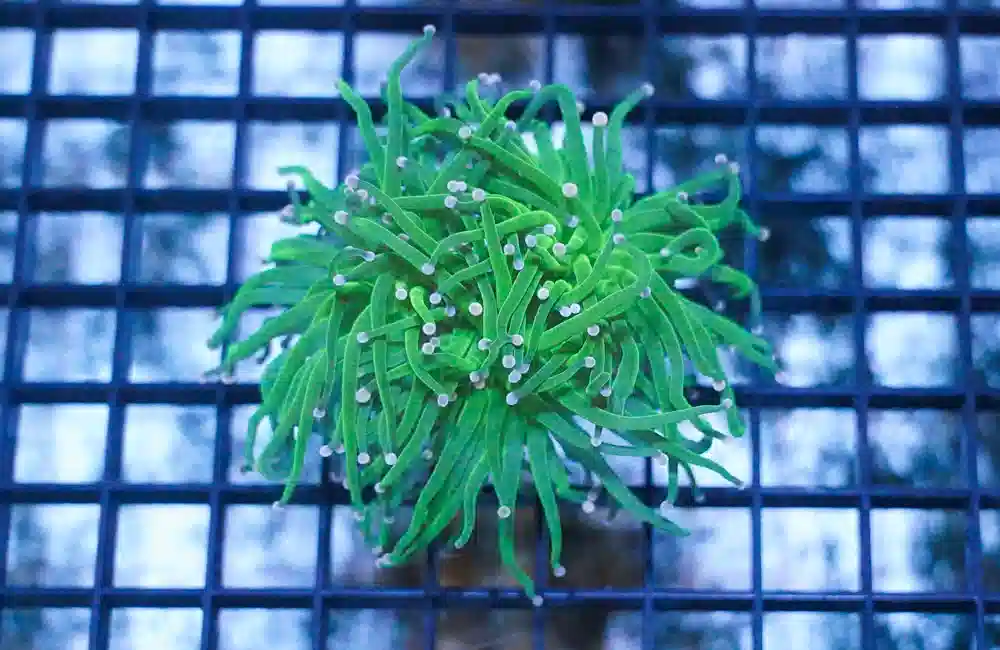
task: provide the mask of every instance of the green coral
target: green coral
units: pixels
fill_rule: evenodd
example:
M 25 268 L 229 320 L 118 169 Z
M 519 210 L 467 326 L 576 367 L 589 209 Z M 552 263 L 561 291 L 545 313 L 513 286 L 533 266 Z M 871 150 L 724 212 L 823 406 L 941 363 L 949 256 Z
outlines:
M 748 276 L 724 264 L 716 233 L 733 225 L 757 237 L 764 234 L 741 209 L 738 168 L 720 158 L 718 169 L 670 190 L 636 201 L 633 177 L 623 169 L 621 135 L 624 118 L 653 89 L 647 85 L 628 96 L 610 115 L 595 113 L 589 157 L 576 98 L 566 86 L 533 84 L 493 101 L 480 92 L 481 81 L 492 86 L 492 75 L 480 75 L 443 117 L 431 117 L 403 99 L 399 74 L 434 34 L 431 27 L 392 65 L 384 91 L 388 111 L 384 124 L 376 127 L 368 105 L 343 81 L 339 91 L 354 110 L 370 161 L 332 190 L 298 166 L 281 170 L 302 180 L 310 198 L 305 203 L 294 196 L 283 217 L 301 224 L 319 224 L 319 232 L 276 241 L 267 261 L 274 264 L 249 278 L 226 308 L 211 346 L 229 343 L 244 312 L 257 305 L 285 308 L 245 339 L 231 344 L 217 373 L 227 380 L 236 365 L 282 338 L 286 348 L 267 365 L 261 384 L 262 402 L 250 420 L 246 451 L 248 465 L 286 485 L 280 503 L 288 502 L 301 475 L 310 435 L 323 437 L 322 455 L 343 454 L 351 503 L 363 528 L 381 548 L 389 548 L 392 513 L 417 496 L 407 530 L 378 561 L 383 566 L 401 563 L 436 539 L 459 516 L 462 524 L 455 547 L 471 539 L 481 489 L 491 481 L 499 500 L 499 549 L 505 565 L 537 603 L 532 580 L 514 560 L 513 518 L 523 472 L 528 469 L 550 533 L 552 571 L 562 575 L 559 498 L 576 501 L 592 511 L 598 492 L 572 488 L 566 461 L 580 465 L 619 505 L 638 518 L 670 533 L 686 534 L 664 515 L 677 496 L 679 470 L 706 467 L 738 485 L 739 480 L 703 454 L 723 435 L 701 417 L 724 411 L 731 436 L 745 431 L 717 351 L 727 345 L 767 370 L 777 370 L 768 342 L 674 289 L 676 279 L 697 277 L 726 287 L 759 315 L 759 293 Z M 608 456 L 654 457 L 668 467 L 667 499 L 658 510 L 642 503 L 608 464 Z M 685 395 L 687 367 L 710 379 L 720 403 L 692 407 Z M 548 101 L 556 103 L 566 130 L 561 148 L 537 113 Z M 261 455 L 253 457 L 257 429 L 267 418 L 273 433 Z M 724 187 L 727 194 L 717 203 L 694 203 L 694 194 Z M 507 120 L 506 112 L 519 100 L 527 103 L 518 121 Z M 686 438 L 678 425 L 690 422 L 699 439 Z M 605 430 L 616 433 L 619 442 L 601 440 Z M 580 421 L 595 425 L 589 434 Z

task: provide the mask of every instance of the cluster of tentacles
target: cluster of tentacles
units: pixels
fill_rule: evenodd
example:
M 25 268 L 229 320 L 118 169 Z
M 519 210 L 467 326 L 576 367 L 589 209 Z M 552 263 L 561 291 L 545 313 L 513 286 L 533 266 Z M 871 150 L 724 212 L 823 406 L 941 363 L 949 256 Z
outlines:
M 667 505 L 678 496 L 678 473 L 700 465 L 739 485 L 739 479 L 703 455 L 721 434 L 700 416 L 724 410 L 731 436 L 744 432 L 717 350 L 727 345 L 764 368 L 776 370 L 769 343 L 675 289 L 676 279 L 696 277 L 724 286 L 759 310 L 756 287 L 746 275 L 724 264 L 716 233 L 733 225 L 753 235 L 763 234 L 740 208 L 739 168 L 721 158 L 716 170 L 673 189 L 636 201 L 633 177 L 623 170 L 621 135 L 624 118 L 652 89 L 646 85 L 629 96 L 609 114 L 595 113 L 589 154 L 575 96 L 563 85 L 537 85 L 492 99 L 480 92 L 493 75 L 480 75 L 444 116 L 430 116 L 403 99 L 399 74 L 434 33 L 431 27 L 392 65 L 384 91 L 388 111 L 383 124 L 375 125 L 368 104 L 342 81 L 339 91 L 354 110 L 370 161 L 335 188 L 326 187 L 302 167 L 282 170 L 302 180 L 309 200 L 294 199 L 282 216 L 298 224 L 319 224 L 319 231 L 275 242 L 266 267 L 246 282 L 228 306 L 211 346 L 230 343 L 242 315 L 251 307 L 280 306 L 284 310 L 246 338 L 231 344 L 217 373 L 226 381 L 236 365 L 283 339 L 283 351 L 267 365 L 261 384 L 262 403 L 249 421 L 247 465 L 286 484 L 281 503 L 288 502 L 301 475 L 310 436 L 322 436 L 322 455 L 342 454 L 351 501 L 362 527 L 383 550 L 381 566 L 399 564 L 440 536 L 452 521 L 461 518 L 461 533 L 450 542 L 459 547 L 470 540 L 482 487 L 491 482 L 499 501 L 499 548 L 505 565 L 537 602 L 531 578 L 515 563 L 512 522 L 525 469 L 545 515 L 554 574 L 562 575 L 559 498 L 573 500 L 592 511 L 598 491 L 573 488 L 568 464 L 579 464 L 620 507 L 660 529 L 685 534 L 666 517 L 667 509 L 646 506 L 609 466 L 607 456 L 655 457 L 668 467 Z M 719 404 L 692 406 L 685 395 L 686 374 L 692 371 L 711 380 Z M 538 110 L 554 101 L 566 130 L 559 147 Z M 414 499 L 411 519 L 401 538 L 391 539 L 387 521 Z M 266 418 L 273 429 L 265 450 L 254 458 L 256 432 Z M 727 191 L 716 203 L 696 203 L 694 194 L 715 188 Z M 688 421 L 701 437 L 690 440 L 678 426 Z M 515 101 L 525 105 L 517 121 L 506 118 Z

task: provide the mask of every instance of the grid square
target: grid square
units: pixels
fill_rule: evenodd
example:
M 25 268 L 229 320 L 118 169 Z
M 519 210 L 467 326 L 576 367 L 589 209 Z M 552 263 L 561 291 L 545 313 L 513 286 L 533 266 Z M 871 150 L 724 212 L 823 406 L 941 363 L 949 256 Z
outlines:
M 320 181 L 332 185 L 336 184 L 335 171 L 339 141 L 339 131 L 335 123 L 272 123 L 256 122 L 249 125 L 249 160 L 246 185 L 255 189 L 283 189 L 293 177 L 279 175 L 278 168 L 289 165 L 301 165 L 310 169 Z
M 179 188 L 223 188 L 231 186 L 235 151 L 235 125 L 228 122 L 190 120 L 167 124 L 153 125 L 150 135 L 151 140 L 150 155 L 143 180 L 144 187 L 152 189 Z
M 240 34 L 235 31 L 223 31 L 217 32 L 165 30 L 157 32 L 153 38 L 153 55 L 152 92 L 157 95 L 216 96 L 236 95 L 238 91 L 241 48 Z M 211 57 L 209 65 L 205 65 L 206 54 Z
M 261 650 L 278 646 L 302 648 L 311 647 L 310 623 L 312 615 L 308 610 L 282 609 L 225 609 L 219 612 L 219 650 Z
M 86 118 L 53 120 L 45 123 L 40 184 L 51 187 L 85 187 L 99 189 L 125 186 L 130 127 L 107 120 Z
M 861 129 L 860 138 L 860 148 L 865 191 L 876 193 L 943 193 L 952 189 L 948 173 L 949 163 L 948 133 L 946 129 L 934 126 L 906 125 L 897 125 L 885 127 L 868 126 Z
M 253 43 L 254 79 L 253 93 L 261 95 L 274 95 L 286 97 L 333 97 L 336 93 L 336 83 L 341 74 L 342 40 L 339 34 L 298 31 L 264 31 L 256 33 Z
M 76 29 L 72 30 L 57 30 L 53 36 L 52 59 L 48 79 L 48 91 L 53 94 L 86 95 L 127 95 L 134 91 L 138 49 L 138 33 L 134 30 L 106 29 Z
M 255 472 L 243 472 L 244 456 L 249 420 L 256 406 L 240 406 L 232 409 L 231 426 L 231 462 L 227 474 L 229 482 L 236 484 L 264 484 L 269 482 Z M 300 485 L 316 484 L 320 478 L 320 464 L 319 448 L 322 443 L 314 436 L 310 443 L 311 448 L 300 479 Z M 256 457 L 263 449 L 271 433 L 269 422 L 264 421 L 258 431 L 253 450 Z
M 763 95 L 797 100 L 827 98 L 841 98 L 846 95 L 848 74 L 847 69 L 846 40 L 840 37 L 805 35 L 796 34 L 778 37 L 761 37 L 756 40 L 756 66 L 758 77 L 759 90 Z
M 992 313 L 977 313 L 970 316 L 971 323 L 973 366 L 978 373 L 977 381 L 983 385 L 992 388 L 1000 385 L 1000 373 L 995 364 L 996 352 L 992 342 L 1000 331 L 1000 314 Z
M 824 509 L 783 508 L 779 509 L 766 509 L 761 513 L 764 542 L 762 554 L 763 576 L 763 588 L 768 591 L 811 591 L 838 592 L 855 591 L 859 588 L 860 572 L 859 550 L 860 525 L 858 511 L 842 509 Z
M 940 650 L 968 646 L 971 641 L 971 620 L 966 616 L 950 614 L 923 614 L 900 612 L 876 615 L 875 624 L 878 644 L 882 647 L 894 647 L 900 644 L 911 644 L 927 650 Z
M 117 542 L 114 557 L 114 585 L 121 587 L 144 588 L 202 588 L 205 580 L 209 517 L 209 508 L 199 505 L 126 505 L 119 510 Z
M 997 171 L 997 166 L 1000 161 L 1000 155 L 996 151 L 1000 143 L 1000 128 L 970 128 L 964 132 L 964 145 L 966 161 L 966 190 L 970 193 L 993 193 L 1000 192 L 1000 175 Z
M 171 640 L 171 647 L 180 650 L 195 650 L 200 647 L 202 613 L 199 609 L 177 608 L 162 609 L 148 608 L 115 608 L 111 614 L 110 650 L 132 650 L 136 648 L 149 648 L 158 647 L 166 637 Z
M 252 275 L 260 270 L 269 254 L 272 244 L 278 240 L 294 236 L 303 232 L 303 228 L 286 223 L 279 219 L 277 212 L 271 213 L 246 215 L 237 219 L 235 229 L 239 234 L 240 249 L 236 253 L 237 266 L 236 273 L 236 280 L 243 283 Z
M 947 314 L 929 313 L 896 313 L 884 312 L 874 314 L 870 317 L 866 334 L 868 362 L 876 384 L 889 387 L 926 387 L 951 385 L 956 381 L 958 362 L 957 325 L 955 317 Z
M 28 337 L 23 370 L 23 378 L 29 381 L 108 381 L 111 375 L 112 347 L 114 332 L 114 312 L 110 310 L 84 309 L 57 310 L 53 309 L 39 309 L 28 312 Z
M 16 119 L 0 119 L 0 141 L 5 143 L 4 149 L 0 149 L 0 188 L 15 187 L 21 183 L 25 142 L 27 129 L 25 121 Z
M 424 649 L 432 621 L 438 647 L 523 649 L 544 640 L 549 650 L 646 650 L 660 646 L 714 649 L 947 650 L 1000 646 L 1000 534 L 994 493 L 1000 473 L 1000 423 L 992 394 L 999 385 L 995 209 L 998 83 L 994 35 L 954 34 L 953 25 L 981 32 L 993 16 L 951 16 L 955 5 L 937 0 L 857 0 L 861 15 L 848 15 L 844 0 L 693 0 L 678 8 L 655 2 L 537 2 L 497 8 L 477 0 L 407 4 L 393 0 L 229 0 L 212 9 L 190 0 L 162 0 L 171 10 L 14 4 L 0 13 L 0 342 L 7 379 L 0 388 L 0 515 L 10 510 L 0 647 L 122 650 L 162 645 L 193 650 L 292 648 Z M 516 587 L 498 567 L 492 504 L 483 502 L 478 540 L 463 552 L 445 548 L 398 571 L 378 571 L 337 486 L 343 479 L 341 458 L 322 460 L 312 440 L 302 482 L 307 499 L 275 512 L 269 506 L 280 486 L 239 470 L 261 366 L 243 365 L 235 387 L 195 383 L 220 357 L 198 344 L 220 322 L 211 302 L 256 271 L 274 239 L 299 232 L 276 219 L 285 198 L 279 164 L 305 164 L 331 183 L 364 161 L 356 127 L 328 122 L 342 74 L 366 97 L 378 98 L 386 67 L 426 20 L 437 24 L 441 37 L 403 78 L 408 95 L 436 110 L 455 86 L 481 71 L 502 73 L 506 89 L 549 77 L 587 95 L 584 116 L 649 80 L 657 86 L 656 111 L 635 110 L 623 133 L 624 162 L 640 191 L 666 188 L 708 168 L 719 151 L 742 163 L 746 209 L 771 232 L 765 243 L 725 236 L 726 258 L 761 282 L 766 328 L 786 372 L 780 383 L 764 380 L 723 352 L 750 428 L 743 439 L 714 445 L 710 456 L 751 484 L 740 492 L 709 472 L 695 471 L 708 498 L 691 504 L 686 490 L 674 518 L 693 532 L 687 538 L 651 537 L 625 513 L 563 516 L 566 578 L 546 578 L 541 616 L 509 600 Z M 643 462 L 622 457 L 613 463 L 643 499 L 662 492 L 666 470 L 655 464 L 649 492 Z M 529 505 L 517 545 L 518 559 L 530 572 L 544 555 Z M 860 169 L 851 168 L 854 128 L 860 99 Z M 260 309 L 241 320 L 243 333 L 274 312 Z M 964 319 L 971 317 L 972 368 L 966 364 Z M 151 44 L 151 70 L 136 70 L 138 52 Z M 957 109 L 969 127 L 955 134 L 947 122 Z M 644 566 L 652 555 L 652 591 L 642 591 Z M 958 0 L 965 8 L 997 7 L 996 0 Z M 691 399 L 712 402 L 718 396 L 695 385 Z M 425 588 L 442 587 L 429 612 Z M 978 513 L 981 550 L 969 527 Z M 206 567 L 210 549 L 222 565 Z M 953 106 L 952 81 L 963 94 Z
M 1000 217 L 976 216 L 967 218 L 964 224 L 968 241 L 970 276 L 971 287 L 975 289 L 991 289 L 1000 288 Z
M 25 53 L 33 52 L 35 36 L 34 31 L 29 29 L 14 29 L 0 28 L 0 60 L 4 61 L 4 74 L 0 76 L 0 93 L 7 94 L 27 94 L 31 87 L 32 59 Z
M 785 252 L 783 256 L 762 255 L 758 260 L 758 280 L 765 286 L 787 288 L 821 288 L 825 290 L 851 290 L 851 267 L 854 256 L 851 243 L 851 224 L 849 218 L 836 216 L 807 219 L 780 220 L 763 215 L 758 221 L 770 231 L 769 242 L 776 248 Z
M 764 191 L 777 192 L 787 191 L 796 192 L 823 193 L 847 191 L 847 171 L 848 141 L 846 130 L 834 128 L 818 128 L 807 126 L 786 126 L 767 125 L 756 128 L 757 143 L 761 153 L 753 170 L 755 185 Z M 773 165 L 766 165 L 766 160 L 773 158 L 790 158 L 797 163 L 794 173 L 781 175 Z
M 1000 55 L 1000 38 L 989 36 L 979 36 L 969 35 L 959 38 L 959 50 L 961 62 L 962 88 L 964 97 L 970 99 L 990 99 L 1000 97 L 1000 75 L 997 75 L 994 67 L 989 66 L 987 62 Z
M 166 308 L 152 311 L 146 310 L 133 312 L 132 343 L 133 362 L 129 370 L 129 380 L 138 382 L 198 381 L 206 371 L 219 363 L 219 353 L 205 346 L 192 348 L 188 344 L 193 340 L 208 341 L 217 326 L 217 315 L 209 309 Z
M 978 455 L 976 459 L 978 484 L 983 487 L 995 485 L 1000 478 L 1000 435 L 1000 419 L 997 412 L 990 410 L 985 410 L 977 415 L 973 430 L 969 435 L 974 437 L 978 447 Z
M 855 650 L 861 648 L 861 622 L 857 614 L 798 612 L 765 613 L 763 624 L 763 650 L 780 650 L 787 647 L 807 647 L 813 650 L 833 650 L 848 649 Z
M 315 568 L 318 545 L 318 509 L 307 506 L 288 506 L 276 511 L 270 506 L 241 506 L 230 506 L 226 510 L 226 534 L 223 552 L 222 581 L 227 587 L 242 588 L 283 588 L 312 586 L 315 581 Z M 262 540 L 264 544 L 251 548 L 247 547 L 247 540 Z
M 43 213 L 35 216 L 33 263 L 28 276 L 32 281 L 42 283 L 89 284 L 114 283 L 119 281 L 121 269 L 121 253 L 123 246 L 123 218 L 119 215 L 97 212 L 78 213 Z M 80 246 L 80 242 L 86 242 L 86 246 Z
M 859 96 L 864 99 L 881 100 L 929 100 L 940 96 L 944 91 L 945 81 L 944 46 L 939 38 L 907 34 L 886 36 L 865 36 L 858 39 Z
M 14 275 L 15 241 L 18 225 L 18 216 L 15 212 L 9 211 L 4 211 L 0 213 L 0 282 L 10 282 Z
M 735 160 L 746 160 L 746 130 L 739 127 L 704 125 L 692 126 L 666 126 L 655 129 L 652 163 L 653 189 L 658 190 L 666 189 L 683 181 L 712 167 L 714 154 L 710 156 L 699 156 L 699 152 L 713 151 L 725 154 Z M 640 148 L 637 157 L 641 155 L 645 147 L 641 139 L 642 133 L 635 133 L 635 147 Z M 645 174 L 636 174 L 639 179 Z
M 227 256 L 230 238 L 230 219 L 225 215 L 214 213 L 162 214 L 145 214 L 138 218 L 141 232 L 141 248 L 136 279 L 142 283 L 191 285 L 222 284 L 226 279 Z
M 18 482 L 71 483 L 89 483 L 98 481 L 103 477 L 108 420 L 107 406 L 93 404 L 65 404 L 61 405 L 22 405 L 19 410 L 14 468 L 14 480 Z
M 980 532 L 983 548 L 983 569 L 981 581 L 984 591 L 991 593 L 1000 593 L 1000 511 L 994 510 L 988 510 L 980 513 Z
M 781 342 L 774 350 L 782 365 L 783 378 L 782 383 L 787 386 L 848 386 L 854 383 L 856 359 L 854 347 L 851 342 L 853 322 L 849 316 L 831 316 L 821 319 L 817 315 L 803 313 L 787 315 L 764 312 L 764 335 Z
M 963 452 L 966 446 L 959 413 L 927 409 L 886 411 L 871 409 L 868 413 L 869 428 L 868 433 L 872 456 L 872 480 L 874 484 L 883 485 L 922 487 L 960 487 L 967 484 Z
M 669 517 L 683 527 L 691 531 L 691 536 L 683 539 L 689 542 L 680 542 L 678 538 L 659 531 L 654 532 L 653 550 L 655 583 L 657 587 L 687 590 L 742 591 L 751 589 L 751 571 L 750 512 L 746 509 L 724 508 L 706 508 L 696 509 L 676 508 Z
M 761 413 L 760 435 L 761 441 L 761 484 L 771 486 L 800 486 L 812 488 L 837 488 L 853 486 L 858 480 L 858 462 L 856 446 L 857 417 L 854 411 L 847 409 L 802 409 L 782 411 L 767 410 Z
M 714 644 L 734 650 L 751 650 L 753 643 L 752 623 L 750 614 L 733 612 L 666 612 L 654 614 L 654 624 L 657 629 L 657 644 L 675 644 L 680 639 L 693 645 L 688 647 L 710 647 Z
M 213 477 L 213 445 L 216 432 L 216 414 L 212 407 L 161 405 L 128 405 L 125 411 L 122 457 L 122 479 L 128 482 L 141 483 L 176 484 L 210 483 Z
M 881 509 L 871 512 L 873 589 L 883 592 L 961 592 L 967 587 L 966 564 L 966 538 L 968 531 L 966 513 L 959 511 L 938 511 L 928 510 Z
M 656 96 L 673 99 L 693 97 L 717 100 L 739 97 L 746 94 L 746 81 L 748 42 L 744 36 L 729 35 L 718 37 L 668 37 L 663 40 L 663 57 L 685 58 L 695 61 L 684 82 L 675 86 L 659 83 L 656 87 L 658 92 Z
M 875 288 L 888 288 L 910 290 L 948 288 L 954 284 L 953 271 L 954 265 L 948 252 L 945 248 L 951 227 L 946 219 L 910 216 L 877 218 L 865 221 L 863 265 L 866 285 Z
M 12 507 L 9 534 L 9 546 L 6 559 L 7 583 L 13 586 L 38 587 L 88 587 L 93 585 L 97 551 L 99 506 L 87 504 L 17 505 Z
M 30 644 L 38 644 L 34 647 L 65 648 L 72 650 L 81 650 L 87 647 L 89 628 L 91 624 L 91 612 L 84 608 L 55 608 L 19 607 L 17 608 L 6 608 L 0 612 L 0 622 L 5 635 L 5 642 L 9 641 L 13 648 L 32 647 Z

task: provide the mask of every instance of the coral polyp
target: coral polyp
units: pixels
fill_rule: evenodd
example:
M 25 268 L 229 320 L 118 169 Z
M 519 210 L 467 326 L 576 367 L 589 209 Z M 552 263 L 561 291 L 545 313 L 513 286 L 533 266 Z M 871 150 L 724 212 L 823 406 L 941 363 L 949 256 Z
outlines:
M 598 491 L 574 488 L 569 471 L 576 464 L 617 504 L 639 519 L 674 534 L 686 532 L 667 518 L 668 510 L 643 504 L 611 466 L 609 456 L 652 457 L 667 465 L 667 504 L 679 496 L 679 474 L 702 466 L 739 485 L 739 480 L 705 455 L 715 440 L 744 433 L 732 387 L 720 361 L 719 348 L 728 347 L 767 370 L 777 370 L 768 342 L 675 288 L 677 279 L 692 278 L 723 287 L 759 314 L 759 291 L 747 275 L 725 264 L 717 233 L 732 226 L 757 237 L 764 234 L 740 207 L 739 169 L 722 157 L 716 169 L 669 190 L 637 199 L 634 179 L 623 166 L 622 131 L 625 118 L 653 90 L 647 84 L 626 97 L 612 112 L 593 115 L 589 150 L 576 96 L 565 86 L 537 84 L 497 96 L 491 74 L 470 81 L 445 116 L 430 116 L 403 98 L 399 74 L 434 34 L 431 27 L 391 67 L 384 90 L 386 117 L 378 126 L 367 103 L 344 81 L 338 87 L 355 114 L 369 160 L 335 187 L 326 186 L 302 167 L 281 170 L 301 180 L 309 199 L 294 198 L 282 217 L 316 231 L 274 242 L 265 268 L 250 278 L 223 311 L 223 322 L 209 344 L 229 346 L 217 374 L 229 378 L 237 363 L 258 355 L 279 338 L 284 348 L 266 367 L 261 382 L 261 404 L 249 421 L 246 464 L 286 484 L 280 503 L 288 502 L 299 482 L 311 436 L 320 436 L 323 456 L 343 455 L 350 502 L 362 527 L 385 552 L 381 566 L 400 564 L 441 536 L 458 519 L 461 531 L 450 542 L 460 548 L 472 536 L 480 493 L 491 483 L 499 502 L 499 547 L 503 562 L 533 599 L 533 581 L 514 559 L 513 517 L 528 473 L 550 534 L 552 570 L 562 575 L 559 499 L 574 501 L 593 512 Z M 283 309 L 243 340 L 231 341 L 245 311 L 264 305 Z M 718 393 L 717 403 L 693 406 L 684 391 L 691 373 L 707 378 Z M 539 112 L 554 102 L 565 131 L 560 144 Z M 394 539 L 386 522 L 413 503 L 406 532 Z M 257 430 L 267 419 L 271 436 L 260 455 L 254 455 Z M 704 416 L 724 412 L 727 432 L 717 431 Z M 697 194 L 717 190 L 725 195 L 715 202 L 696 202 Z

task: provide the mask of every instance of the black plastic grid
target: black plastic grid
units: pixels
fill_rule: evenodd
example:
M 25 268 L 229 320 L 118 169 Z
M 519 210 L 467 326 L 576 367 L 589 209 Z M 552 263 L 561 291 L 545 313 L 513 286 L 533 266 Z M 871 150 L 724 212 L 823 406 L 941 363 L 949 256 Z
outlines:
M 755 650 L 762 650 L 764 612 L 860 612 L 863 650 L 876 649 L 876 612 L 935 612 L 973 615 L 975 648 L 994 648 L 984 621 L 1000 611 L 1000 594 L 987 595 L 982 578 L 981 510 L 1000 508 L 1000 488 L 978 481 L 977 409 L 997 410 L 1000 394 L 973 381 L 972 314 L 1000 311 L 1000 291 L 971 289 L 965 222 L 968 214 L 1000 214 L 1000 194 L 966 194 L 963 128 L 1000 125 L 1000 100 L 963 99 L 959 58 L 959 34 L 1000 35 L 1000 11 L 963 9 L 953 0 L 945 8 L 886 11 L 859 9 L 852 0 L 839 10 L 757 9 L 751 0 L 740 9 L 661 9 L 655 0 L 620 6 L 563 5 L 551 0 L 535 5 L 469 7 L 451 2 L 421 6 L 361 7 L 351 0 L 333 7 L 258 6 L 253 0 L 234 7 L 160 6 L 145 0 L 134 6 L 42 2 L 0 5 L 0 28 L 21 27 L 35 31 L 30 93 L 0 96 L 0 116 L 26 119 L 27 133 L 20 187 L 0 191 L 0 209 L 18 214 L 13 281 L 0 287 L 9 310 L 3 384 L 0 393 L 4 431 L 0 451 L 0 557 L 7 558 L 11 509 L 14 504 L 99 503 L 100 521 L 94 588 L 17 587 L 6 584 L 6 561 L 0 564 L 0 607 L 89 607 L 89 649 L 109 648 L 110 610 L 121 607 L 194 607 L 203 610 L 202 650 L 218 648 L 218 611 L 222 608 L 312 608 L 315 650 L 326 647 L 329 608 L 428 608 L 427 647 L 434 646 L 434 610 L 450 606 L 529 608 L 523 596 L 510 590 L 440 590 L 432 577 L 426 589 L 343 588 L 328 580 L 332 504 L 345 503 L 342 489 L 327 483 L 299 488 L 297 502 L 320 505 L 319 550 L 313 589 L 235 589 L 222 586 L 220 565 L 225 507 L 235 504 L 269 504 L 277 494 L 274 487 L 230 485 L 225 479 L 231 462 L 229 414 L 233 406 L 253 403 L 257 389 L 251 385 L 216 386 L 193 383 L 129 383 L 135 309 L 218 306 L 234 293 L 240 230 L 232 226 L 224 286 L 135 283 L 140 245 L 134 215 L 162 212 L 227 213 L 233 221 L 246 212 L 277 211 L 286 200 L 282 192 L 256 191 L 243 186 L 248 120 L 340 121 L 340 143 L 345 142 L 349 113 L 343 101 L 252 97 L 251 44 L 256 29 L 271 28 L 335 31 L 343 34 L 343 76 L 352 82 L 355 33 L 373 31 L 415 34 L 426 22 L 435 24 L 446 41 L 445 80 L 455 78 L 455 34 L 543 34 L 547 44 L 546 78 L 553 79 L 552 44 L 557 33 L 630 33 L 648 43 L 663 34 L 740 34 L 749 38 L 746 99 L 654 101 L 639 116 L 651 148 L 653 126 L 662 123 L 748 125 L 747 153 L 752 160 L 758 151 L 752 128 L 760 123 L 847 126 L 849 148 L 850 191 L 823 195 L 750 193 L 751 211 L 777 219 L 838 214 L 851 216 L 852 285 L 846 290 L 764 288 L 765 305 L 770 311 L 845 314 L 851 316 L 856 362 L 854 383 L 848 387 L 791 388 L 751 384 L 740 391 L 740 403 L 751 409 L 753 482 L 748 490 L 710 489 L 704 507 L 751 507 L 752 589 L 746 592 L 668 591 L 653 589 L 652 558 L 646 558 L 646 587 L 639 591 L 544 591 L 546 606 L 535 616 L 538 630 L 549 610 L 591 603 L 643 613 L 642 648 L 654 648 L 651 613 L 663 610 L 750 611 Z M 765 592 L 762 587 L 762 508 L 851 508 L 860 512 L 860 589 L 855 593 Z M 952 508 L 967 513 L 967 590 L 948 593 L 890 594 L 873 591 L 870 514 L 874 508 Z M 857 488 L 829 490 L 761 486 L 760 407 L 842 407 L 856 410 L 860 477 Z M 205 589 L 132 589 L 112 586 L 117 513 L 123 504 L 208 504 L 211 513 Z M 961 412 L 968 488 L 930 489 L 872 486 L 867 411 L 917 407 Z M 121 477 L 124 408 L 129 404 L 211 405 L 218 412 L 211 486 L 126 484 Z M 79 485 L 21 484 L 13 480 L 17 409 L 22 404 L 103 403 L 110 407 L 104 474 L 99 482 Z M 865 218 L 886 215 L 949 215 L 958 245 L 955 287 L 947 290 L 875 290 L 863 288 L 862 241 Z M 874 385 L 866 360 L 866 322 L 872 312 L 889 311 L 957 313 L 960 371 L 957 386 L 945 388 L 887 388 Z M 32 284 L 28 271 L 34 213 L 100 210 L 124 215 L 121 284 L 89 286 Z M 26 346 L 28 308 L 113 308 L 116 316 L 111 380 L 105 384 L 22 381 Z M 142 189 L 142 163 L 149 155 L 148 122 L 183 119 L 219 119 L 236 123 L 233 186 L 228 190 Z M 949 132 L 950 193 L 929 195 L 863 194 L 859 134 L 862 126 L 904 124 L 944 126 Z M 39 181 L 44 120 L 69 117 L 96 117 L 124 122 L 130 127 L 127 186 L 115 190 L 43 188 Z M 793 33 L 847 36 L 847 100 L 789 101 L 759 97 L 754 51 L 757 36 Z M 164 98 L 151 94 L 151 42 L 156 30 L 237 30 L 242 43 L 237 96 Z M 134 94 L 126 96 L 53 96 L 46 91 L 54 30 L 99 27 L 138 30 L 138 61 Z M 944 38 L 947 61 L 947 89 L 943 99 L 931 101 L 870 101 L 858 99 L 858 36 L 873 34 L 931 34 Z M 344 175 L 346 146 L 338 149 L 338 175 Z M 652 503 L 658 490 L 647 486 L 646 496 Z M 589 109 L 608 108 L 598 100 Z

